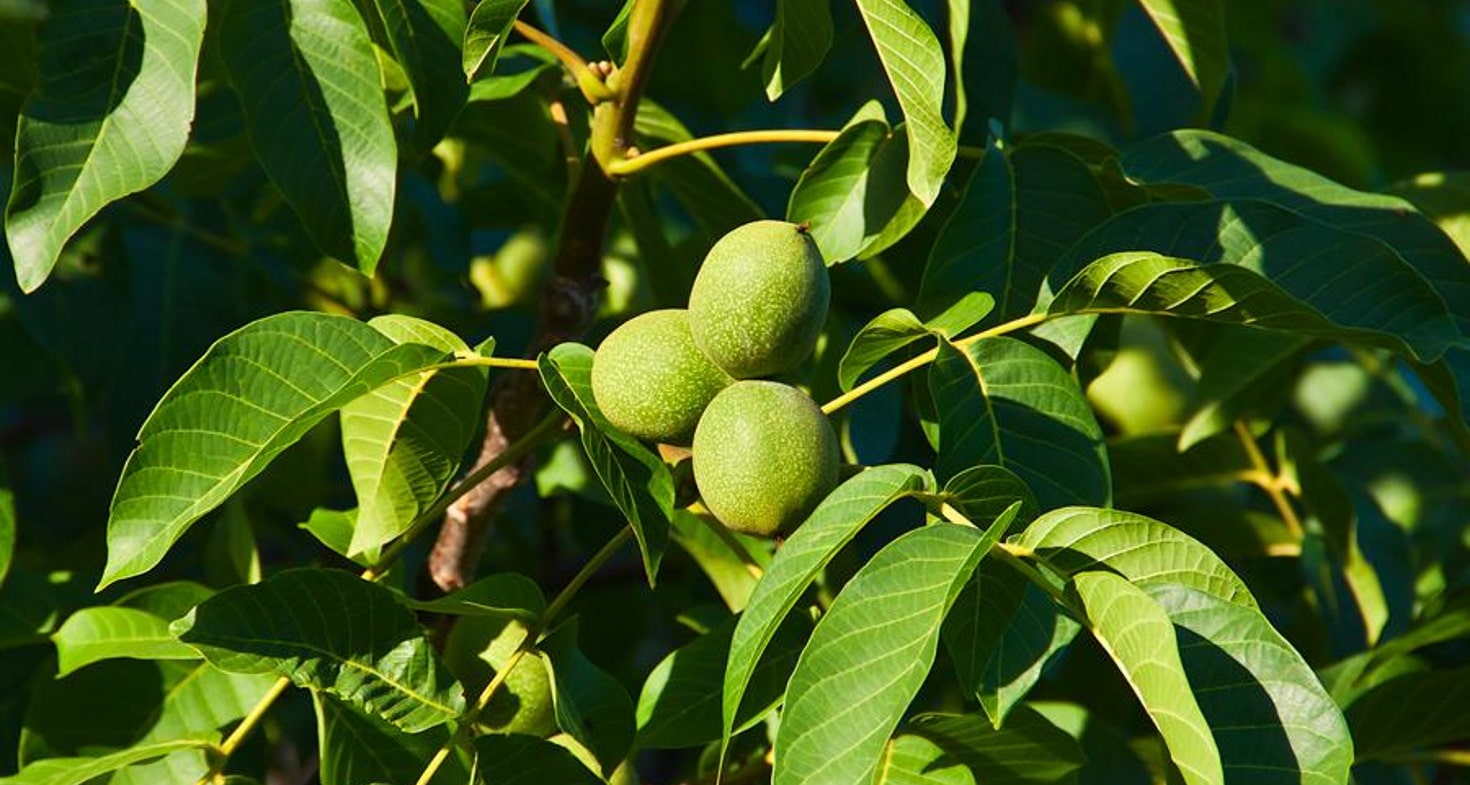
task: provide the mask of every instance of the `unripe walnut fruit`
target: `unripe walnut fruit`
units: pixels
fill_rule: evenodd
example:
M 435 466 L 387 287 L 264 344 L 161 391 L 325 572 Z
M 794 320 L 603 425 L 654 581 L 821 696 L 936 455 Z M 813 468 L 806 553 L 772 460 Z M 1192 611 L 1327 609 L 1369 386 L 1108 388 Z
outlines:
M 692 468 L 705 506 L 727 527 L 745 533 L 767 537 L 791 532 L 837 484 L 840 447 L 826 416 L 809 396 L 793 387 L 773 381 L 750 380 L 733 383 L 712 400 L 700 420 L 694 439 Z
M 792 370 L 811 355 L 827 313 L 831 291 L 827 270 L 817 246 L 804 226 L 773 220 L 762 220 L 742 225 L 723 236 L 709 251 L 696 277 L 689 300 L 689 320 L 694 342 L 718 365 L 737 380 L 769 376 Z
M 617 327 L 597 348 L 591 374 L 592 393 L 605 418 L 616 428 L 639 438 L 687 446 L 703 409 L 713 397 L 733 380 L 697 348 L 691 337 L 686 310 L 670 309 L 644 313 Z

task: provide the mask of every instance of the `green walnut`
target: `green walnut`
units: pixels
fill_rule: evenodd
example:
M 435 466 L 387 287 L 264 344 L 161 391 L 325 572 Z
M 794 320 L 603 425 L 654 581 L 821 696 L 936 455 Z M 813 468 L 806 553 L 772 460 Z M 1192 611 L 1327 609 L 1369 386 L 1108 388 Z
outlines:
M 791 370 L 810 357 L 827 314 L 831 294 L 827 270 L 818 248 L 805 227 L 781 221 L 765 220 L 742 225 L 725 235 L 711 248 L 697 275 L 689 299 L 689 320 L 695 343 L 720 367 L 737 379 L 765 377 Z
M 741 532 L 766 537 L 790 533 L 836 485 L 839 465 L 838 441 L 825 415 L 810 397 L 793 387 L 773 381 L 749 380 L 733 383 L 712 400 L 699 421 L 693 444 L 693 473 L 704 504 L 726 527 Z
M 515 653 L 528 631 L 522 622 L 487 616 L 464 616 L 457 620 L 446 642 L 443 655 L 446 666 L 460 680 L 471 700 L 483 690 Z M 479 725 L 497 732 L 529 734 L 544 737 L 556 731 L 554 706 L 549 673 L 541 657 L 528 651 L 509 673 L 479 718 Z
M 692 339 L 686 310 L 667 309 L 644 313 L 622 324 L 604 339 L 596 353 L 591 374 L 592 394 L 605 417 L 615 427 L 638 438 L 687 446 L 706 404 L 733 380 L 698 349 Z

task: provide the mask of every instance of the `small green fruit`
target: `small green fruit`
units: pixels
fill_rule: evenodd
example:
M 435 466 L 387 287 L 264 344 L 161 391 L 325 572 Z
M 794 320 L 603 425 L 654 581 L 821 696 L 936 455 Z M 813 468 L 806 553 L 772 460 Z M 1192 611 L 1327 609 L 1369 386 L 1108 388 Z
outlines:
M 460 680 L 471 700 L 482 691 L 511 658 L 528 632 L 521 622 L 486 616 L 464 616 L 457 620 L 446 642 L 443 655 L 446 666 Z M 556 730 L 554 706 L 547 666 L 535 652 L 527 652 L 510 672 L 479 718 L 480 725 L 498 732 L 527 734 L 544 737 Z
M 698 424 L 693 443 L 693 467 L 696 483 L 706 506 L 727 527 L 748 534 L 771 536 L 793 530 L 836 485 L 839 465 L 838 441 L 825 415 L 810 397 L 795 388 L 777 382 L 753 380 L 733 383 L 712 400 Z
M 816 244 L 804 227 L 782 221 L 764 220 L 743 225 L 729 232 L 712 247 L 697 274 L 689 300 L 689 320 L 695 343 L 726 372 L 739 379 L 769 376 L 793 369 L 810 357 L 825 319 L 830 301 L 830 285 L 827 270 Z
M 687 311 L 670 309 L 644 313 L 624 323 L 606 337 L 596 352 L 591 375 L 592 393 L 605 418 L 616 428 L 643 439 L 687 445 L 707 403 L 733 380 L 697 348 L 691 337 Z

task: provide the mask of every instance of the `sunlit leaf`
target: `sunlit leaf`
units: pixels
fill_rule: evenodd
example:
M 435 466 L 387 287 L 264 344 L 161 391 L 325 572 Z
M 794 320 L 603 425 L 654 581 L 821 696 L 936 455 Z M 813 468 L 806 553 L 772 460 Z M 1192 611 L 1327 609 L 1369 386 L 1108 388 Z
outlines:
M 430 506 L 454 477 L 478 424 L 488 376 L 486 368 L 469 367 L 426 371 L 392 381 L 345 405 L 341 411 L 343 449 L 359 506 L 347 556 L 375 561 L 382 546 L 407 530 L 420 513 Z M 470 351 L 461 339 L 442 327 L 410 317 L 391 315 L 374 318 L 367 324 L 397 343 L 430 346 L 450 355 Z
M 444 352 L 420 345 L 397 345 L 374 329 L 353 319 L 317 313 L 291 312 L 262 319 L 221 339 L 161 400 L 138 434 L 139 445 L 130 455 L 113 498 L 108 527 L 108 562 L 100 586 L 142 573 L 156 565 L 187 528 L 265 468 L 278 455 L 329 414 L 385 382 L 446 359 Z
M 1220 785 L 1224 780 L 1220 753 L 1208 723 L 1197 703 L 1180 658 L 1173 626 L 1168 615 L 1150 596 L 1128 579 L 1111 572 L 1091 571 L 1073 575 L 1071 586 L 1085 616 L 1085 623 L 1124 676 L 1163 737 L 1168 752 L 1187 785 Z
M 472 82 L 489 75 L 493 70 L 513 23 L 530 0 L 480 0 L 471 14 L 464 32 L 462 67 L 465 76 Z
M 1188 681 L 1218 746 L 1227 781 L 1245 778 L 1262 784 L 1316 782 L 1345 785 L 1353 759 L 1353 738 L 1341 713 L 1303 658 L 1258 612 L 1183 586 L 1162 584 L 1150 587 L 1149 593 L 1175 624 L 1181 658 Z
M 1216 555 L 1197 541 L 1172 527 L 1138 514 L 1115 510 L 1068 508 L 1045 513 L 1013 540 L 1016 545 L 1027 548 L 1053 568 L 1069 576 L 1092 568 L 1099 564 L 1127 579 L 1132 584 L 1144 588 L 1160 584 L 1177 583 L 1253 610 L 1258 605 L 1245 583 Z
M 928 474 L 916 466 L 897 464 L 871 468 L 845 481 L 822 501 L 777 552 L 739 618 L 730 647 L 730 655 L 726 665 L 722 702 L 723 740 L 727 743 L 756 666 L 780 625 L 822 568 L 872 519 L 896 501 L 928 487 Z
M 13 492 L 10 487 L 9 480 L 2 463 L 0 466 L 0 586 L 4 585 L 14 556 L 17 527 Z
M 237 673 L 277 673 L 298 685 L 332 694 L 413 734 L 456 718 L 465 707 L 461 689 L 438 662 L 413 613 L 397 601 L 390 590 L 339 570 L 302 568 L 284 571 L 257 585 L 227 588 L 174 624 L 179 639 L 197 648 L 218 668 Z
M 407 599 L 405 603 L 416 610 L 442 614 L 499 617 L 535 623 L 545 609 L 545 601 L 539 585 L 525 576 L 514 573 L 500 573 L 480 579 L 445 596 L 428 601 Z
M 114 607 L 94 607 L 78 610 L 52 636 L 58 652 L 58 678 L 96 661 L 120 657 L 143 659 L 196 659 L 199 655 L 194 649 L 178 641 L 169 631 L 169 621 L 144 611 Z
M 368 29 L 350 0 L 261 0 L 226 4 L 217 32 L 222 57 L 243 108 L 253 150 L 265 171 L 296 212 L 305 230 L 321 250 L 372 275 L 385 246 L 393 214 L 397 175 L 397 149 Z
M 214 742 L 210 739 L 183 739 L 170 741 L 136 745 L 104 756 L 91 758 L 50 758 L 32 763 L 12 777 L 0 778 L 0 785 L 83 785 L 97 778 L 131 765 L 158 758 L 184 750 L 210 748 Z
M 955 338 L 986 317 L 995 304 L 993 298 L 984 292 L 972 292 L 957 300 L 953 306 L 924 323 L 907 308 L 895 308 L 880 314 L 863 327 L 854 338 L 839 362 L 838 375 L 839 386 L 844 391 L 850 390 L 864 373 L 882 360 L 903 348 L 932 335 Z
M 853 576 L 818 623 L 792 674 L 776 743 L 775 785 L 794 785 L 798 783 L 865 782 L 871 779 L 882 757 L 886 742 L 932 667 L 943 618 L 975 566 L 999 538 L 1009 520 L 1002 516 L 985 532 L 966 526 L 938 524 L 906 532 L 881 550 Z
M 5 211 L 5 229 L 19 284 L 24 291 L 34 291 L 47 279 L 67 240 L 110 202 L 151 186 L 167 174 L 183 153 L 194 115 L 196 70 L 203 38 L 206 10 L 203 0 L 65 0 L 51 3 L 40 31 L 40 83 L 22 108 L 16 134 L 14 179 Z
M 540 373 L 549 395 L 578 425 L 584 447 L 595 471 L 615 503 L 633 528 L 639 544 L 648 580 L 653 584 L 668 539 L 669 521 L 673 513 L 674 491 L 673 481 L 666 464 L 638 440 L 613 428 L 600 412 L 591 389 L 592 350 L 580 344 L 562 343 L 541 357 Z
M 970 770 L 931 741 L 921 736 L 910 734 L 903 734 L 888 741 L 888 748 L 873 779 L 874 785 L 976 785 L 976 780 Z

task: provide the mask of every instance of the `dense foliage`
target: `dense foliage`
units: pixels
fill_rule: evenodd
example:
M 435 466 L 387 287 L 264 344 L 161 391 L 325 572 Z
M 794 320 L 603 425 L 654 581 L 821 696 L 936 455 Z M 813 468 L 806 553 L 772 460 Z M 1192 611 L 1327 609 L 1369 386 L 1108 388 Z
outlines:
M 1470 179 L 1470 35 L 1457 0 L 847 0 L 555 2 L 540 0 L 0 0 L 0 140 L 7 144 L 0 326 L 0 783 L 702 783 L 995 785 L 1009 783 L 1453 783 L 1470 776 Z M 780 395 L 816 400 L 841 442 L 841 481 L 793 531 L 769 540 L 727 529 L 698 498 L 699 440 L 659 445 L 610 425 L 593 390 L 594 347 L 637 314 L 685 306 L 705 254 L 730 231 L 767 217 L 800 225 L 829 267 L 810 297 L 742 302 L 821 332 L 780 359 Z M 792 485 L 815 461 L 738 454 Z M 727 448 L 747 422 L 732 415 L 709 440 Z M 718 294 L 738 296 L 744 272 L 720 279 Z M 700 408 L 729 380 L 713 369 Z

